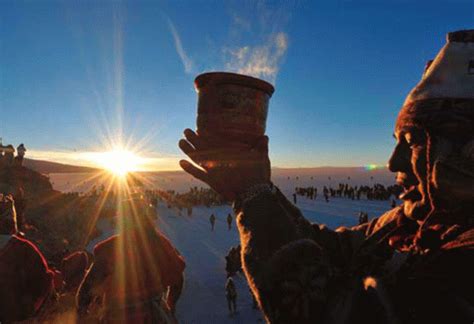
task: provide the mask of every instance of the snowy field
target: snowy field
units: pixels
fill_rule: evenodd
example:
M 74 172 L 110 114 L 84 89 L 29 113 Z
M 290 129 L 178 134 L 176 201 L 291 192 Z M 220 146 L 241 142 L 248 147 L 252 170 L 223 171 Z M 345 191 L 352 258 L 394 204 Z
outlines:
M 252 301 L 246 281 L 242 275 L 238 275 L 234 278 L 238 293 L 237 308 L 239 313 L 232 317 L 228 315 L 224 286 L 226 281 L 225 256 L 231 247 L 239 244 L 238 233 L 234 222 L 230 231 L 225 220 L 228 213 L 232 213 L 231 206 L 225 206 L 208 208 L 202 207 L 194 208 L 192 216 L 179 215 L 177 209 L 169 209 L 161 203 L 157 209 L 159 227 L 170 239 L 186 260 L 186 281 L 183 293 L 178 303 L 177 314 L 180 323 L 258 323 L 264 321 L 260 311 L 252 308 Z M 390 174 L 379 174 L 376 178 L 373 173 L 347 174 L 327 176 L 323 175 L 314 176 L 282 172 L 275 175 L 273 180 L 289 198 L 295 186 L 307 186 L 312 185 L 318 187 L 318 196 L 316 200 L 310 200 L 299 196 L 297 205 L 302 211 L 306 218 L 313 222 L 324 223 L 332 229 L 342 225 L 348 226 L 357 225 L 359 211 L 367 211 L 370 218 L 376 217 L 389 209 L 390 201 L 349 200 L 342 198 L 335 198 L 326 203 L 320 193 L 323 185 L 330 185 L 334 187 L 340 182 L 346 182 L 355 185 L 381 183 L 387 185 L 392 184 Z M 182 191 L 199 183 L 180 173 L 173 173 L 167 177 L 154 179 L 157 187 Z M 69 176 L 52 175 L 51 180 L 55 183 L 55 187 L 63 191 L 74 191 L 71 187 L 74 182 Z M 97 224 L 104 232 L 102 239 L 114 233 L 105 221 Z M 211 231 L 209 218 L 212 212 L 216 215 L 215 231 Z M 79 184 L 85 185 L 77 174 L 74 179 Z M 96 239 L 89 247 L 95 245 Z

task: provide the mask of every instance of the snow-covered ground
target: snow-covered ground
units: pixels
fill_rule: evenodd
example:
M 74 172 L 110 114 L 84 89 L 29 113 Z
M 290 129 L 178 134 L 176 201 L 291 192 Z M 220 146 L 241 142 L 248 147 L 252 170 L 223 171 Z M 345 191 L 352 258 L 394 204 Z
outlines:
M 229 317 L 224 292 L 224 287 L 226 279 L 225 264 L 225 255 L 232 246 L 239 244 L 238 233 L 234 222 L 229 232 L 225 219 L 228 213 L 232 211 L 230 206 L 208 208 L 204 207 L 194 208 L 192 217 L 178 216 L 178 212 L 161 205 L 158 209 L 159 220 L 158 224 L 160 228 L 173 242 L 186 259 L 186 282 L 184 291 L 178 303 L 177 314 L 181 323 L 255 323 L 264 320 L 259 311 L 252 308 L 252 301 L 244 275 L 238 275 L 235 279 L 238 292 L 237 308 L 239 312 L 235 317 Z M 371 217 L 378 215 L 389 209 L 389 201 L 355 201 L 344 199 L 334 199 L 327 203 L 320 196 L 314 201 L 299 197 L 298 205 L 308 219 L 313 222 L 324 223 L 333 228 L 343 225 L 349 226 L 357 224 L 359 211 L 363 210 L 368 212 Z M 212 212 L 217 216 L 215 231 L 211 231 L 209 218 Z
M 293 190 L 295 186 L 305 187 L 306 186 L 315 186 L 321 189 L 325 186 L 337 187 L 338 183 L 347 183 L 351 185 L 371 185 L 378 183 L 385 185 L 390 185 L 394 183 L 394 174 L 390 172 L 385 168 L 370 170 L 363 167 L 353 167 L 349 168 L 337 167 L 322 167 L 318 168 L 294 168 L 284 169 L 276 168 L 272 169 L 272 180 L 283 190 L 289 189 Z M 173 190 L 180 192 L 185 191 L 194 186 L 203 187 L 204 184 L 182 171 L 166 171 L 162 172 L 153 172 L 137 173 L 148 187 L 152 189 Z M 99 186 L 108 182 L 110 178 L 106 176 L 98 176 L 97 174 L 83 173 L 51 173 L 49 176 L 54 188 L 59 191 L 66 192 L 72 191 L 81 192 L 89 191 L 94 185 Z
M 234 277 L 238 293 L 237 308 L 239 313 L 230 318 L 227 308 L 224 287 L 226 279 L 225 264 L 225 256 L 231 247 L 239 244 L 238 232 L 233 222 L 231 230 L 227 229 L 226 217 L 228 213 L 233 213 L 230 206 L 212 207 L 213 208 L 200 207 L 194 208 L 192 216 L 180 215 L 176 209 L 170 209 L 161 203 L 157 208 L 158 218 L 157 225 L 167 235 L 184 257 L 186 261 L 186 281 L 184 290 L 177 307 L 177 315 L 180 323 L 253 323 L 264 322 L 260 311 L 252 308 L 252 299 L 245 279 L 241 274 Z M 297 205 L 309 221 L 326 224 L 331 228 L 356 225 L 358 221 L 358 214 L 360 210 L 368 212 L 370 218 L 380 215 L 390 208 L 390 201 L 384 201 L 350 200 L 342 198 L 335 198 L 326 203 L 319 192 L 317 200 L 310 200 L 299 196 Z M 316 185 L 320 193 L 324 184 L 331 184 L 334 188 L 338 182 L 342 182 L 348 176 L 329 180 L 328 177 L 321 177 L 324 181 L 318 182 L 308 176 L 297 179 L 293 174 L 289 177 L 283 174 L 274 178 L 275 182 L 289 198 L 295 186 Z M 160 185 L 165 184 L 172 190 L 172 181 L 178 190 L 182 190 L 191 185 L 197 185 L 198 181 L 193 181 L 186 177 L 173 175 L 168 178 L 158 180 Z M 100 221 L 97 226 L 104 232 L 102 237 L 88 244 L 90 249 L 99 240 L 105 238 L 113 233 L 107 221 Z M 351 178 L 351 185 L 371 184 L 370 181 L 374 181 L 367 176 L 357 181 Z M 215 230 L 211 231 L 209 217 L 213 212 L 216 216 Z M 56 183 L 64 181 L 64 177 L 59 180 L 56 176 Z M 68 186 L 64 185 L 59 189 L 63 190 Z M 378 181 L 389 185 L 386 181 Z

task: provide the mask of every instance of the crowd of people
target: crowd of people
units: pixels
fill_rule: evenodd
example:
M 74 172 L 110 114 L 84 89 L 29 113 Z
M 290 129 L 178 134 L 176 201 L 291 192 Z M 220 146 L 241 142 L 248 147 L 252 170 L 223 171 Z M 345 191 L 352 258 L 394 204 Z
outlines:
M 391 185 L 386 187 L 381 184 L 375 184 L 371 186 L 367 185 L 354 186 L 347 183 L 339 183 L 337 187 L 333 188 L 330 186 L 324 186 L 321 192 L 326 202 L 329 202 L 329 198 L 345 198 L 353 200 L 367 199 L 368 200 L 389 200 L 394 197 L 398 197 L 402 193 L 403 189 L 400 185 Z M 293 199 L 293 202 L 296 203 L 296 196 L 302 196 L 312 200 L 316 199 L 318 195 L 318 188 L 313 186 L 308 187 L 295 187 Z
M 181 193 L 171 190 L 148 189 L 143 192 L 152 205 L 157 206 L 159 202 L 166 204 L 168 208 L 176 208 L 180 216 L 185 209 L 187 216 L 192 216 L 193 207 L 201 206 L 205 206 L 209 208 L 212 206 L 219 206 L 226 203 L 219 194 L 217 194 L 213 189 L 205 188 L 191 187 L 188 191 Z
M 125 200 L 120 209 L 122 224 L 118 234 L 98 243 L 92 253 L 82 250 L 71 251 L 63 250 L 48 260 L 32 239 L 18 230 L 15 203 L 12 195 L 0 195 L 0 288 L 0 322 L 5 323 L 24 320 L 32 316 L 45 321 L 59 321 L 57 317 L 67 305 L 74 313 L 77 321 L 97 321 L 120 320 L 125 323 L 136 319 L 139 323 L 150 322 L 173 323 L 176 302 L 180 296 L 184 280 L 183 273 L 185 264 L 183 259 L 166 237 L 158 231 L 154 224 L 154 219 L 144 211 L 146 207 L 144 201 Z
M 150 200 L 139 190 L 120 195 L 119 190 L 106 190 L 101 185 L 84 194 L 74 193 L 60 193 L 53 190 L 51 184 L 40 186 L 47 178 L 32 170 L 26 168 L 19 163 L 4 164 L 0 165 L 0 188 L 5 194 L 0 193 L 0 323 L 9 323 L 31 319 L 36 322 L 66 323 L 81 322 L 102 322 L 175 323 L 175 307 L 184 283 L 184 260 L 171 243 L 155 226 L 156 214 L 150 206 Z M 96 244 L 92 253 L 85 250 L 86 243 L 99 235 L 95 224 L 98 218 L 120 219 L 116 234 Z
M 17 154 L 15 157 L 15 150 L 14 146 L 10 144 L 4 146 L 0 141 L 0 168 L 4 166 L 18 165 L 22 165 L 23 164 L 23 160 L 26 152 L 27 151 L 23 143 L 18 146 L 16 150 Z

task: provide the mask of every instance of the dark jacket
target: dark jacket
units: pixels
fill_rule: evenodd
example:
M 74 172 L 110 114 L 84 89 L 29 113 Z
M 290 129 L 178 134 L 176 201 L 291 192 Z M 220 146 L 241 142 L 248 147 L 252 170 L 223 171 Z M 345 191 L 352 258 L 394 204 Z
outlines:
M 445 236 L 443 244 L 433 244 L 428 248 L 420 249 L 416 238 L 420 236 L 420 225 L 404 216 L 401 207 L 394 208 L 380 217 L 355 227 L 331 230 L 324 226 L 308 222 L 297 208 L 291 204 L 281 192 L 268 190 L 246 200 L 236 202 L 235 209 L 241 239 L 243 267 L 249 283 L 268 321 L 272 323 L 354 323 L 360 321 L 367 323 L 392 323 L 438 322 L 443 319 L 460 322 L 473 320 L 473 274 L 474 238 L 472 225 L 457 226 L 457 230 Z M 450 226 L 437 226 L 439 237 L 450 230 Z

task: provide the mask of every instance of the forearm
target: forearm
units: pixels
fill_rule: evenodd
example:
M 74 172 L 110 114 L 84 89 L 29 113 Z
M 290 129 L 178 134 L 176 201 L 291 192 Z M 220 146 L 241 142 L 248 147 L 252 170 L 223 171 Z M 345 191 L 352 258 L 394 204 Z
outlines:
M 313 229 L 311 225 L 291 203 L 277 190 L 263 190 L 256 195 L 246 200 L 236 204 L 237 222 L 240 234 L 242 250 L 242 261 L 244 270 L 250 285 L 268 320 L 272 322 L 283 322 L 287 320 L 298 320 L 298 316 L 290 317 L 291 302 L 284 306 L 285 286 L 296 275 L 301 271 L 301 267 L 311 263 L 318 263 L 321 255 L 321 249 L 313 239 Z
M 327 316 L 328 305 L 335 303 L 332 296 L 335 286 L 344 286 L 343 282 L 347 281 L 347 273 L 351 272 L 360 262 L 364 263 L 365 257 L 361 260 L 357 260 L 358 249 L 366 239 L 367 225 L 351 229 L 347 228 L 340 228 L 335 231 L 321 225 L 309 223 L 302 215 L 298 208 L 291 204 L 281 192 L 269 189 L 260 191 L 246 200 L 236 203 L 237 221 L 241 239 L 243 267 L 249 283 L 267 318 L 271 323 L 296 322 L 305 322 L 309 320 L 318 320 Z M 362 277 L 354 281 L 362 283 Z
M 304 238 L 311 238 L 313 230 L 310 223 L 304 218 L 296 207 L 292 206 L 278 189 L 269 187 L 265 187 L 258 192 L 235 203 L 234 208 L 237 215 L 237 223 L 240 235 L 243 254 L 251 256 L 257 262 L 265 262 L 277 251 L 283 246 L 293 241 Z

